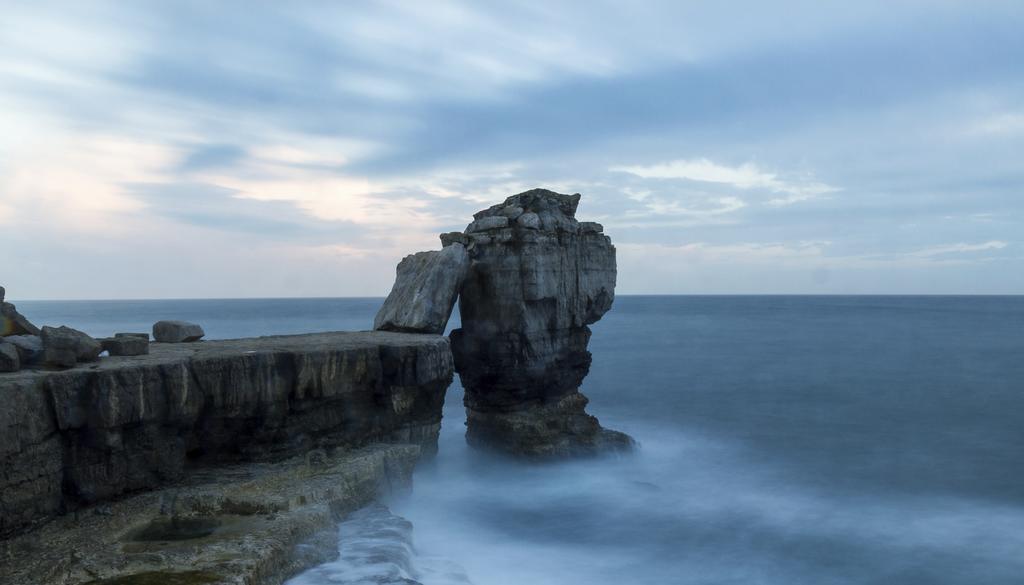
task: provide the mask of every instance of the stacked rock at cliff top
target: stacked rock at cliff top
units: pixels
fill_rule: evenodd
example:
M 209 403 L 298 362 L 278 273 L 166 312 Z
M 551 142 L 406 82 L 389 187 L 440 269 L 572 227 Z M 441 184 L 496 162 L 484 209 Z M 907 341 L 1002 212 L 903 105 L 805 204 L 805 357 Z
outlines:
M 201 339 L 206 334 L 200 325 L 184 321 L 176 320 L 163 320 L 154 324 L 152 329 L 153 339 L 158 342 L 171 343 L 193 342 Z
M 73 367 L 78 361 L 95 361 L 103 350 L 100 343 L 88 335 L 82 332 L 69 327 L 63 326 L 57 328 L 44 326 L 41 332 L 43 351 L 43 360 L 49 365 L 61 367 Z

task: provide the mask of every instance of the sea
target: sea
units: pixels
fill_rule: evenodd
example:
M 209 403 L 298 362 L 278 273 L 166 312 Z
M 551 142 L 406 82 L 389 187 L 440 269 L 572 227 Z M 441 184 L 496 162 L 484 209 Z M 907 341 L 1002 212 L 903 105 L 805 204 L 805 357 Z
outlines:
M 1021 585 L 1024 581 L 1024 296 L 619 296 L 610 312 L 592 327 L 593 366 L 581 389 L 591 400 L 589 409 L 605 426 L 630 433 L 641 445 L 633 455 L 531 465 L 471 450 L 465 445 L 462 391 L 457 379 L 448 392 L 438 457 L 417 471 L 412 494 L 357 513 L 340 525 L 340 558 L 295 577 L 289 585 L 396 583 L 503 585 L 699 584 L 704 585 Z M 319 331 L 368 329 L 383 299 L 296 299 L 21 302 L 18 309 L 38 324 L 66 324 L 100 337 L 119 331 L 147 331 L 157 319 L 184 319 L 202 324 L 210 339 Z

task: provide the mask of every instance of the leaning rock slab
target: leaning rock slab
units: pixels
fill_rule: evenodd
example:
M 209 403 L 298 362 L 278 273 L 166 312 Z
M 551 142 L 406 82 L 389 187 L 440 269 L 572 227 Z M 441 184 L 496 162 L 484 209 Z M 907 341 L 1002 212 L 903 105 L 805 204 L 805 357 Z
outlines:
M 197 324 L 182 321 L 172 320 L 157 321 L 153 326 L 153 337 L 156 342 L 173 343 L 192 342 L 200 340 L 205 334 L 204 330 Z
M 469 266 L 469 258 L 465 245 L 453 242 L 438 251 L 421 252 L 405 257 L 398 266 L 395 285 L 374 320 L 374 330 L 443 334 Z

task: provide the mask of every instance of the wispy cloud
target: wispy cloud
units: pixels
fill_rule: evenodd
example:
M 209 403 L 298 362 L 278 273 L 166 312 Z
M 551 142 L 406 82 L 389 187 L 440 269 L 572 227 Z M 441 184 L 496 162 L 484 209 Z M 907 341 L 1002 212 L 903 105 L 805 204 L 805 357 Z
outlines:
M 783 180 L 777 173 L 766 171 L 752 163 L 745 163 L 738 166 L 729 166 L 716 163 L 706 158 L 682 159 L 651 165 L 627 165 L 610 167 L 610 171 L 627 173 L 646 179 L 681 179 L 699 182 L 724 184 L 743 190 L 761 189 L 782 196 L 769 198 L 765 203 L 771 206 L 784 206 L 812 199 L 839 189 L 823 183 L 808 179 L 799 180 Z

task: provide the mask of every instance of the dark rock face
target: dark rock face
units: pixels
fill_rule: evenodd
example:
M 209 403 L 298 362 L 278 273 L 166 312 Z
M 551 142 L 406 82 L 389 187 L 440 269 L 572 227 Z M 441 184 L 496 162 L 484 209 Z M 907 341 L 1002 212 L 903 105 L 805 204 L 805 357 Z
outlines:
M 597 321 L 612 306 L 616 275 L 615 248 L 592 222 L 583 230 L 574 217 L 580 197 L 537 189 L 509 197 L 505 202 L 478 213 L 467 232 L 471 264 L 460 298 L 462 328 L 451 333 L 456 367 L 466 392 L 468 442 L 528 457 L 564 456 L 630 448 L 632 441 L 627 435 L 603 429 L 595 418 L 584 412 L 587 400 L 578 390 L 589 369 L 592 355 L 586 349 L 591 334 L 588 325 Z
M 149 355 L 108 360 L 63 371 L 29 369 L 0 376 L 0 491 L 0 537 L 57 513 L 108 500 L 129 492 L 165 486 L 182 478 L 187 469 L 229 462 L 274 460 L 303 454 L 315 449 L 359 447 L 379 440 L 417 444 L 428 454 L 435 451 L 445 393 L 454 372 L 448 341 L 444 337 L 383 332 L 317 334 L 206 342 L 202 344 L 155 344 Z
M 465 246 L 460 243 L 451 243 L 439 251 L 421 252 L 407 256 L 398 264 L 396 281 L 384 304 L 375 317 L 374 330 L 381 330 L 441 334 L 445 329 L 469 265 L 469 259 Z
M 60 367 L 73 367 L 77 361 L 95 361 L 103 350 L 100 343 L 85 333 L 65 326 L 55 328 L 44 326 L 41 333 L 44 354 L 44 360 L 47 364 Z
M 153 326 L 153 337 L 156 342 L 173 343 L 194 342 L 199 340 L 206 334 L 200 325 L 183 321 L 171 320 L 158 321 Z
M 21 361 L 20 354 L 17 347 L 10 343 L 0 341 L 0 372 L 15 372 L 19 370 L 21 366 Z

